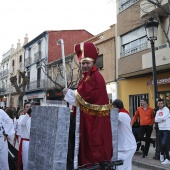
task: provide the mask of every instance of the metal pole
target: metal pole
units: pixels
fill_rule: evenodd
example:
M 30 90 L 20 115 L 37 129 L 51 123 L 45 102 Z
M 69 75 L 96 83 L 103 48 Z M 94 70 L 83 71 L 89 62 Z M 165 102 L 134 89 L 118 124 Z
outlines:
M 158 92 L 157 85 L 157 81 L 156 68 L 155 53 L 155 48 L 154 41 L 152 40 L 150 40 L 151 44 L 152 54 L 152 65 L 153 71 L 152 69 L 153 73 L 153 81 L 154 91 L 154 95 L 155 109 L 154 109 L 156 113 L 157 104 Z M 158 159 L 159 161 L 160 153 L 160 146 L 159 148 L 160 144 L 158 129 L 158 123 L 155 123 L 156 139 L 156 146 L 155 155 L 154 159 Z
M 65 59 L 64 47 L 64 43 L 63 39 L 59 39 L 57 42 L 57 45 L 59 45 L 60 43 L 61 47 L 62 55 L 63 67 L 63 71 L 65 83 L 65 88 L 67 88 L 67 79 L 66 72 Z

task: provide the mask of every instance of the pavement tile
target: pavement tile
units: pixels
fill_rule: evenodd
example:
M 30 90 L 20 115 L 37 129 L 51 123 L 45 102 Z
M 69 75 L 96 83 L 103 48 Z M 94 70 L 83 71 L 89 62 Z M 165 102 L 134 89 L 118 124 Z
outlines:
M 132 164 L 140 167 L 147 168 L 153 170 L 170 170 L 170 165 L 161 165 L 160 161 L 159 160 L 155 160 L 153 157 L 155 156 L 155 147 L 154 149 L 152 145 L 149 150 L 149 152 L 147 158 L 143 158 L 141 157 L 142 155 L 142 151 L 140 150 L 136 152 L 133 158 L 132 163 Z

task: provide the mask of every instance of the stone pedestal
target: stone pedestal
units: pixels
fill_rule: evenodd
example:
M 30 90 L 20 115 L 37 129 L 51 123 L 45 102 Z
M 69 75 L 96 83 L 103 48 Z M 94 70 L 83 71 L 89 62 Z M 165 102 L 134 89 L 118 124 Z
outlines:
M 70 119 L 70 109 L 67 107 L 44 106 L 33 106 L 32 111 L 30 139 L 29 153 L 28 162 L 28 170 L 66 170 L 67 164 L 68 142 L 69 133 Z

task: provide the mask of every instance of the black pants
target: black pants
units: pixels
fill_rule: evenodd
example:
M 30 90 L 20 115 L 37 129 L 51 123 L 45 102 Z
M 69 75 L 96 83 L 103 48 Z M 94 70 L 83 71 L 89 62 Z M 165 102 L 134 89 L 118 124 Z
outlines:
M 165 152 L 166 159 L 170 160 L 169 159 L 169 154 L 168 147 L 168 143 L 169 139 L 168 141 L 170 135 L 170 131 L 168 130 L 159 130 L 159 132 L 161 140 L 161 155 L 164 155 Z
M 143 151 L 143 155 L 147 156 L 149 151 L 150 143 L 153 143 L 153 139 L 150 138 L 153 130 L 153 125 L 143 125 L 145 126 L 140 126 L 139 131 L 138 137 L 139 141 L 145 141 L 145 146 Z

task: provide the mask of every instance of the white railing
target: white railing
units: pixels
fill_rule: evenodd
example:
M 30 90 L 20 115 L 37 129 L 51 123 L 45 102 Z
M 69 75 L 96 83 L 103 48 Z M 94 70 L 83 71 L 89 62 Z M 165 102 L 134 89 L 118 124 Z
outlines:
M 122 58 L 123 57 L 134 54 L 141 51 L 146 50 L 148 48 L 147 43 L 148 42 L 145 43 L 140 45 L 133 48 L 129 49 L 125 51 L 122 51 L 121 56 L 122 54 Z

